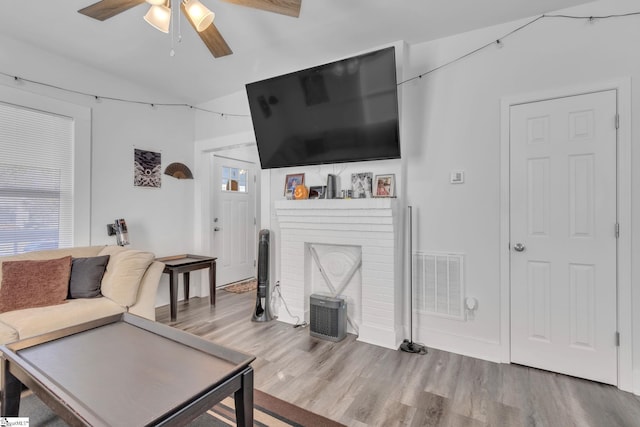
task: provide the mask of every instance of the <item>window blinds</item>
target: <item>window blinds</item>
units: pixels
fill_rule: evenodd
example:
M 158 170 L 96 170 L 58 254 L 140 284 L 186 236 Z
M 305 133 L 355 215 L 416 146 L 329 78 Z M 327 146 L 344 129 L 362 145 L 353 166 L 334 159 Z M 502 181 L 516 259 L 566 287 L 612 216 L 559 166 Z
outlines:
M 4 103 L 0 104 L 0 256 L 9 255 L 38 250 L 73 246 L 73 119 L 62 116 Z

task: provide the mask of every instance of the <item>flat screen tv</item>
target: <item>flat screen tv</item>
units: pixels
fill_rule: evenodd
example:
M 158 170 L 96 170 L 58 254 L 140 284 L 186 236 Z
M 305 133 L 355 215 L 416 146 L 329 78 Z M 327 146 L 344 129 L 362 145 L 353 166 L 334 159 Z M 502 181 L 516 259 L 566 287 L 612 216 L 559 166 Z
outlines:
M 247 84 L 246 88 L 262 169 L 400 158 L 399 124 L 395 54 L 394 47 L 376 51 L 253 83 Z

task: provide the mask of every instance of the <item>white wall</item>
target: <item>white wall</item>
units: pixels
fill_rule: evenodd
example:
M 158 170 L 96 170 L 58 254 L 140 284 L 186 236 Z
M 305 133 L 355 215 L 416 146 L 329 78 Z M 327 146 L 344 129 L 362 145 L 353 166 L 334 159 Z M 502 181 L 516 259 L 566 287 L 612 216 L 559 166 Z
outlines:
M 403 205 L 414 205 L 414 249 L 420 251 L 449 251 L 465 253 L 466 295 L 478 298 L 478 308 L 472 320 L 458 321 L 430 316 L 419 319 L 415 339 L 431 346 L 492 360 L 505 361 L 505 338 L 501 315 L 506 309 L 501 303 L 501 206 L 501 99 L 521 94 L 590 86 L 614 80 L 633 80 L 640 77 L 640 58 L 628 49 L 640 38 L 640 16 L 593 21 L 545 18 L 503 40 L 503 48 L 491 47 L 444 68 L 401 86 L 402 108 L 403 156 L 402 173 L 406 196 Z M 408 46 L 403 61 L 405 79 L 423 73 L 501 37 L 530 20 L 523 20 L 426 43 Z M 263 225 L 277 231 L 277 223 L 273 217 L 272 201 L 282 198 L 284 174 L 294 172 L 306 172 L 309 185 L 321 184 L 327 173 L 334 172 L 333 165 L 320 168 L 295 168 L 263 172 Z M 637 3 L 630 0 L 606 0 L 567 10 L 562 12 L 585 16 L 595 16 L 638 11 Z M 640 327 L 633 331 L 625 330 L 621 352 L 633 362 L 635 392 L 640 394 Z M 635 282 L 640 266 L 628 263 L 627 288 L 632 287 L 632 323 L 640 326 L 640 290 Z M 248 111 L 244 91 L 214 104 L 222 111 Z M 640 219 L 633 219 L 621 232 L 635 249 L 640 243 Z M 350 164 L 342 176 L 356 170 L 397 170 L 402 164 Z M 449 177 L 451 170 L 465 170 L 467 181 L 462 185 L 450 185 Z M 631 135 L 635 135 L 639 112 L 623 111 L 632 120 Z M 640 150 L 631 152 L 631 168 L 640 167 Z M 220 132 L 251 131 L 250 125 L 243 127 L 236 122 L 237 128 L 223 127 Z M 631 105 L 640 101 L 637 85 L 631 85 Z M 630 202 L 632 213 L 640 207 L 640 197 L 634 194 Z M 629 185 L 633 190 L 639 186 L 640 177 L 636 173 Z M 217 135 L 217 130 L 211 127 L 204 133 L 209 137 Z M 631 254 L 631 260 L 637 259 L 640 254 L 636 248 Z M 630 381 L 623 380 L 625 388 L 630 389 Z M 297 68 L 293 59 L 291 72 Z
M 506 307 L 501 306 L 500 243 L 501 139 L 500 103 L 502 98 L 531 93 L 591 86 L 615 80 L 640 78 L 640 58 L 627 52 L 629 44 L 640 38 L 640 17 L 596 21 L 593 25 L 582 20 L 544 19 L 505 39 L 503 48 L 492 47 L 406 85 L 403 90 L 407 106 L 403 119 L 410 124 L 408 163 L 408 203 L 416 206 L 418 216 L 415 249 L 425 251 L 452 251 L 465 253 L 467 294 L 478 299 L 478 308 L 473 321 L 459 322 L 431 316 L 423 318 L 418 327 L 418 339 L 433 346 L 494 360 L 504 360 L 505 336 L 501 336 L 501 314 Z M 525 20 L 410 47 L 410 74 L 417 75 L 496 39 L 529 20 Z M 591 16 L 638 11 L 637 2 L 620 0 L 598 2 L 565 11 L 572 14 Z M 629 353 L 629 342 L 635 342 L 633 364 L 636 371 L 636 393 L 640 366 L 640 329 L 632 336 L 627 329 L 625 352 Z M 621 231 L 637 248 L 638 238 L 638 218 Z M 449 174 L 454 168 L 466 171 L 466 184 L 449 185 Z M 634 324 L 640 324 L 640 293 L 636 285 L 633 291 Z M 640 158 L 637 150 L 632 153 L 632 168 L 640 166 Z M 638 273 L 638 267 L 634 265 L 630 282 L 622 286 L 632 286 Z M 638 90 L 634 87 L 630 97 L 633 104 L 640 100 Z M 638 208 L 640 198 L 634 194 L 631 201 L 633 212 Z M 631 116 L 633 136 L 638 118 L 636 110 Z M 632 189 L 637 188 L 639 179 L 636 174 L 630 184 Z M 630 258 L 635 259 L 640 255 L 635 249 Z
M 91 174 L 84 179 L 91 182 L 90 245 L 115 244 L 115 238 L 106 235 L 106 224 L 117 218 L 126 218 L 132 248 L 154 252 L 158 256 L 185 253 L 193 250 L 193 196 L 194 180 L 178 180 L 163 174 L 161 189 L 133 187 L 133 147 L 162 152 L 162 168 L 178 160 L 193 169 L 194 113 L 188 108 L 156 107 L 105 100 L 98 102 L 93 98 L 0 76 L 0 84 L 26 92 L 30 92 L 91 108 Z M 27 79 L 92 94 L 150 102 L 171 102 L 175 100 L 155 99 L 153 92 L 93 69 L 9 38 L 0 38 L 0 71 Z M 168 279 L 163 277 L 158 295 L 158 305 L 168 303 Z

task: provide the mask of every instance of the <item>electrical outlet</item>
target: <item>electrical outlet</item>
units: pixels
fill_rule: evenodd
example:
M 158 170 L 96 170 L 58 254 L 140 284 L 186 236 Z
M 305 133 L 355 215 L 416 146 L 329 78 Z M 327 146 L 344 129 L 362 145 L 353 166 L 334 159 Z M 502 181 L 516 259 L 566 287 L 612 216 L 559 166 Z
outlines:
M 478 303 L 477 299 L 472 297 L 466 297 L 464 301 L 465 302 L 465 306 L 467 310 L 473 311 L 477 309 Z

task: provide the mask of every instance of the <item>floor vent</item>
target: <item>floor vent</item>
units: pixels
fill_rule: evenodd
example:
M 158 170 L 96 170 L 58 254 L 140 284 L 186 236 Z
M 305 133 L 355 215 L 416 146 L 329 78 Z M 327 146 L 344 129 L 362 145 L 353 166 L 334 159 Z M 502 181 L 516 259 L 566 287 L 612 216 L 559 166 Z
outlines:
M 463 275 L 463 255 L 448 253 L 424 253 L 418 252 L 413 254 L 413 284 L 414 308 L 418 311 L 435 315 L 464 320 L 464 313 L 463 300 L 464 296 Z

